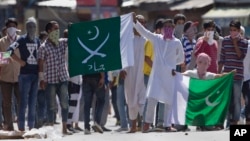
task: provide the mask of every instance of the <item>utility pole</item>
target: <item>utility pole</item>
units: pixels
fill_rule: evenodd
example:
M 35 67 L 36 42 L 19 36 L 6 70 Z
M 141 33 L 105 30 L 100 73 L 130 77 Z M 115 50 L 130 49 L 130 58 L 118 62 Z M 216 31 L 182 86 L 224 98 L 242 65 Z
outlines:
M 101 0 L 96 0 L 96 18 L 97 20 L 101 18 L 100 17 L 101 9 L 100 11 L 101 5 Z

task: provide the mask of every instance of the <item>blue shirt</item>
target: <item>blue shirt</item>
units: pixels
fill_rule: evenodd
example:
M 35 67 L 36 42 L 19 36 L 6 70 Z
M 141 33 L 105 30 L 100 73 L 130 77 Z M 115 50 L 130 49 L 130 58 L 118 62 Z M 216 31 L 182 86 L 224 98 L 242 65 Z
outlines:
M 37 57 L 38 47 L 40 46 L 40 42 L 38 38 L 33 39 L 35 40 L 30 40 L 27 35 L 21 35 L 17 40 L 17 41 L 10 45 L 10 47 L 6 50 L 12 52 L 13 55 L 14 51 L 14 50 L 18 48 L 20 53 L 20 59 L 26 62 L 26 65 L 20 68 L 20 74 L 38 74 L 38 68 Z

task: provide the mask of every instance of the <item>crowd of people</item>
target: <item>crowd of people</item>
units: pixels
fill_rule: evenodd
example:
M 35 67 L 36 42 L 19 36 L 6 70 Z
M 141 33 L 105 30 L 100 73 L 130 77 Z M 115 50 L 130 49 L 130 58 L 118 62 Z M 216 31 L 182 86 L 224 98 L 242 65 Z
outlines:
M 172 117 L 171 113 L 173 104 L 175 73 L 180 72 L 184 75 L 200 79 L 214 79 L 230 72 L 234 72 L 232 95 L 228 111 L 226 127 L 223 125 L 212 125 L 211 127 L 199 126 L 196 130 L 219 130 L 238 124 L 243 110 L 246 121 L 245 124 L 250 124 L 250 71 L 249 54 L 250 42 L 245 37 L 245 31 L 239 20 L 232 20 L 228 25 L 230 33 L 229 35 L 222 37 L 220 26 L 212 20 L 206 20 L 202 25 L 203 31 L 198 32 L 198 22 L 190 21 L 182 14 L 178 14 L 174 15 L 173 19 L 156 19 L 153 32 L 147 29 L 147 25 L 146 20 L 143 15 L 136 15 L 134 12 L 134 37 L 133 41 L 134 51 L 134 65 L 121 70 L 81 75 L 69 77 L 68 70 L 68 29 L 64 30 L 63 37 L 60 38 L 60 27 L 59 23 L 55 21 L 51 21 L 46 24 L 44 31 L 40 32 L 39 36 L 35 36 L 38 30 L 36 18 L 32 17 L 28 18 L 25 23 L 26 27 L 26 33 L 21 36 L 18 27 L 18 21 L 14 18 L 8 18 L 2 31 L 2 36 L 0 40 L 0 52 L 9 52 L 11 57 L 6 59 L 0 65 L 0 106 L 0 129 L 7 131 L 14 131 L 13 122 L 17 122 L 18 130 L 22 132 L 44 126 L 53 126 L 56 122 L 59 113 L 62 121 L 62 134 L 67 135 L 83 131 L 85 135 L 91 134 L 92 130 L 101 133 L 111 131 L 105 127 L 110 109 L 113 108 L 116 125 L 120 127 L 114 131 L 119 132 L 135 133 L 139 131 L 147 133 L 156 129 L 167 132 L 188 131 L 189 129 L 187 125 L 176 125 L 172 123 Z M 79 126 L 78 122 L 84 122 L 84 127 Z M 91 127 L 91 120 L 93 123 Z

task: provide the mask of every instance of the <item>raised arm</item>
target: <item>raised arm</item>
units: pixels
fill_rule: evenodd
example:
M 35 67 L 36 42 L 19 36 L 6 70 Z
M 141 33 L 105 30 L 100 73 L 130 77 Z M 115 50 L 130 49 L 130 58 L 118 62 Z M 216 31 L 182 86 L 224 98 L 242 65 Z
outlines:
M 136 20 L 135 19 L 134 24 L 135 22 L 134 27 L 138 33 L 148 39 L 152 42 L 158 37 L 156 36 L 160 36 L 158 35 L 153 33 L 145 28 Z

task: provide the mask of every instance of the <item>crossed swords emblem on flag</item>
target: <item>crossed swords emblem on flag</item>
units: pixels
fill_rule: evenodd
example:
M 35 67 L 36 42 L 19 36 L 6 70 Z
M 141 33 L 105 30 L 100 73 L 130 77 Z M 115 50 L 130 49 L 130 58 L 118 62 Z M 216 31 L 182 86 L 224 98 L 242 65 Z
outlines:
M 109 32 L 108 34 L 103 42 L 94 50 L 89 49 L 79 38 L 79 36 L 77 39 L 82 48 L 83 48 L 89 53 L 91 54 L 82 61 L 83 64 L 87 63 L 89 59 L 90 59 L 94 56 L 97 55 L 103 57 L 101 58 L 106 57 L 106 54 L 98 52 L 103 46 L 107 41 L 109 38 Z M 93 40 L 96 39 L 99 35 L 99 29 L 95 26 L 94 26 L 96 29 L 96 35 L 94 37 L 89 39 L 89 40 Z

